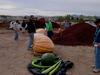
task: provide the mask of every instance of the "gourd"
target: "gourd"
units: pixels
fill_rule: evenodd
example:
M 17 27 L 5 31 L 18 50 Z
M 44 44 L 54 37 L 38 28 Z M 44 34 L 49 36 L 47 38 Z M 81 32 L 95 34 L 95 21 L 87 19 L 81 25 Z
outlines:
M 49 66 L 53 65 L 54 63 L 55 65 L 56 58 L 57 58 L 55 54 L 51 53 L 46 53 L 42 55 L 41 60 L 42 65 Z
M 55 51 L 54 50 L 54 45 L 51 39 L 49 39 L 49 37 L 43 34 L 39 33 L 35 33 L 34 36 L 33 46 L 33 50 L 38 53 L 47 53 Z
M 46 35 L 47 35 L 47 31 L 44 29 L 42 28 L 40 28 L 36 30 L 36 33 L 40 33 Z

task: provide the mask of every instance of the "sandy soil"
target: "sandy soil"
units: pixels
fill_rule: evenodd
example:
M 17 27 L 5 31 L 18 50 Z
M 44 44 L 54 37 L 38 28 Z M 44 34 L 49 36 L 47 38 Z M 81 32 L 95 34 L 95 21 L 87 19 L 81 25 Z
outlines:
M 16 41 L 13 40 L 14 35 L 13 31 L 9 30 L 0 30 L 0 75 L 31 75 L 27 70 L 27 65 L 31 60 L 33 56 L 32 52 L 27 50 L 27 42 L 28 38 L 25 34 L 21 34 L 20 40 L 16 42 Z M 75 66 L 69 71 L 68 70 L 69 75 L 96 75 L 100 75 L 100 73 L 96 74 L 93 73 L 92 70 L 91 65 L 93 64 L 94 60 L 94 49 L 93 47 L 81 46 L 73 46 L 75 47 L 69 46 L 64 46 L 56 45 L 55 47 L 55 51 L 62 59 L 66 60 L 70 60 L 74 62 Z

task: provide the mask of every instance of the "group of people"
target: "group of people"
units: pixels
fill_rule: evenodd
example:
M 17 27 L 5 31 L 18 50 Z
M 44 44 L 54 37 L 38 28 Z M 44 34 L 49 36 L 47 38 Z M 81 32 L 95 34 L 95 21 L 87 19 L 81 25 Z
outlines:
M 34 17 L 35 16 L 30 16 L 29 20 L 23 20 L 23 21 L 21 24 L 20 21 L 16 20 L 17 21 L 11 21 L 10 23 L 10 27 L 9 28 L 13 30 L 15 34 L 14 40 L 16 41 L 19 40 L 19 34 L 21 30 L 22 32 L 22 33 L 26 31 L 28 32 L 29 39 L 28 46 L 28 50 L 32 50 L 33 43 L 34 39 L 34 33 L 36 33 L 36 23 Z M 51 39 L 52 39 L 53 33 L 53 26 L 51 21 L 49 20 L 47 20 L 45 24 L 44 28 L 47 32 L 47 36 Z

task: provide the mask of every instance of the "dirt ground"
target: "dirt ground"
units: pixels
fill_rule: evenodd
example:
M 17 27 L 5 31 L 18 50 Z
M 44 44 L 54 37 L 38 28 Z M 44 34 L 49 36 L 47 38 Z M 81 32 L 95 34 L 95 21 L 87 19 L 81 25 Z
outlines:
M 19 41 L 15 42 L 13 38 L 14 36 L 14 32 L 10 30 L 0 30 L 0 75 L 31 75 L 27 70 L 27 65 L 31 60 L 33 56 L 32 52 L 27 50 L 27 41 L 28 39 L 27 34 L 21 34 Z M 94 49 L 93 47 L 81 46 L 73 46 L 75 47 L 69 46 L 65 46 L 55 45 L 55 51 L 62 59 L 67 60 L 72 60 L 70 61 L 74 62 L 74 66 L 69 72 L 68 70 L 69 75 L 96 75 L 100 75 L 100 73 L 96 74 L 93 73 L 92 70 L 91 65 L 93 64 L 94 60 Z

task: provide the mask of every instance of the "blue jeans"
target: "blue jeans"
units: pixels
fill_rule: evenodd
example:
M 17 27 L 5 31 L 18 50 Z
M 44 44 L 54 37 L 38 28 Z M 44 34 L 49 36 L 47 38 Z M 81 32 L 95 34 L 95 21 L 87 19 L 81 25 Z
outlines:
M 14 30 L 15 34 L 14 40 L 18 40 L 19 39 L 19 35 L 18 31 Z
M 34 39 L 34 33 L 29 33 L 29 39 L 28 48 L 32 48 L 33 43 Z
M 96 47 L 95 52 L 95 61 L 96 69 L 100 69 L 100 48 Z
M 48 30 L 47 35 L 51 40 L 54 33 L 52 32 L 54 31 L 49 31 Z

